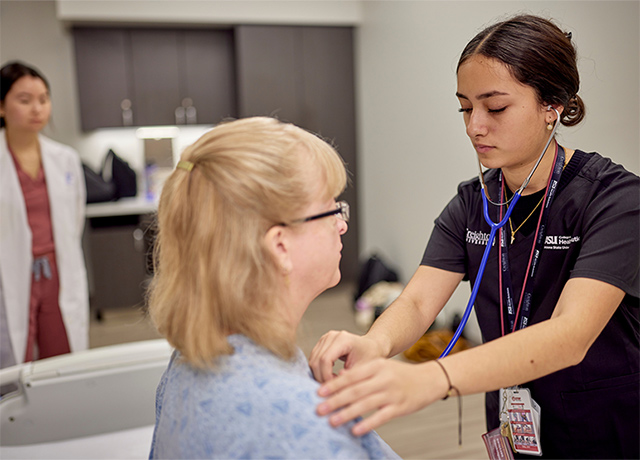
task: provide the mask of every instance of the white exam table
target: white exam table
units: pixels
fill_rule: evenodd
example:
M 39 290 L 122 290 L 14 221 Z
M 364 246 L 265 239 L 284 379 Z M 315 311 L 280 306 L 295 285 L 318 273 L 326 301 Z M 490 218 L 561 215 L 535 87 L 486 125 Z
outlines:
M 111 459 L 148 458 L 155 415 L 155 393 L 157 385 L 173 350 L 164 339 L 160 339 L 98 348 L 23 364 L 0 370 L 0 387 L 13 383 L 16 389 L 0 398 L 0 458 L 52 459 L 56 458 Z

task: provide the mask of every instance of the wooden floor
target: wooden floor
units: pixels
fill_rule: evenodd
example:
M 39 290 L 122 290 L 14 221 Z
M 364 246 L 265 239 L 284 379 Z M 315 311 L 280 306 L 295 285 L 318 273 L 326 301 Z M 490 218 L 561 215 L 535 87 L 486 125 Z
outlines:
M 484 431 L 484 395 L 473 395 L 462 397 L 463 415 L 463 440 L 462 447 L 458 447 L 458 433 L 457 402 L 455 398 L 438 402 L 416 413 L 391 421 L 377 430 L 381 437 L 404 459 L 488 459 L 481 436 Z M 323 294 L 312 303 L 303 318 L 299 331 L 299 345 L 307 355 L 322 334 L 331 329 L 342 329 L 361 333 L 355 323 L 352 311 L 352 291 L 349 286 L 340 286 Z M 102 311 L 102 321 L 93 320 L 90 329 L 90 343 L 92 348 L 118 343 L 152 339 L 159 337 L 140 308 L 129 308 Z

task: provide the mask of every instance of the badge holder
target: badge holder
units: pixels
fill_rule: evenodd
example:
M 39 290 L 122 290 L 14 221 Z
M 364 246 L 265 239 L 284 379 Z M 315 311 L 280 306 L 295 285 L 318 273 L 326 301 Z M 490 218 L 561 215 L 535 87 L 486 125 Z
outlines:
M 501 434 L 501 428 L 497 428 L 482 435 L 487 451 L 490 460 L 514 460 L 512 449 L 506 437 Z
M 508 440 L 514 452 L 523 454 L 540 456 L 542 454 L 539 429 L 540 425 L 540 408 L 536 402 L 531 398 L 529 389 L 516 387 L 509 388 L 500 390 L 500 429 L 499 427 L 500 434 Z

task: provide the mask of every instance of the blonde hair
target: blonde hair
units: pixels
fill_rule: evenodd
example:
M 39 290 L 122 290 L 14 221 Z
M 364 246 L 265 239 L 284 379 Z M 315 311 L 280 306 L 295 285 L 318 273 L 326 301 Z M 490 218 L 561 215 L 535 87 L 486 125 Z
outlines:
M 158 230 L 155 248 L 155 275 L 149 290 L 149 313 L 156 327 L 190 364 L 200 368 L 214 365 L 216 356 L 233 352 L 225 337 L 231 333 L 241 333 L 283 358 L 291 358 L 295 348 L 295 332 L 277 312 L 277 280 L 281 269 L 263 243 L 267 230 L 274 225 L 292 220 L 321 193 L 326 200 L 337 197 L 346 187 L 346 171 L 343 161 L 332 147 L 318 137 L 296 126 L 265 117 L 256 117 L 222 123 L 204 135 L 184 151 L 182 160 L 193 164 L 193 170 L 175 169 L 164 184 L 158 208 Z M 318 181 L 325 186 L 321 191 L 312 190 Z

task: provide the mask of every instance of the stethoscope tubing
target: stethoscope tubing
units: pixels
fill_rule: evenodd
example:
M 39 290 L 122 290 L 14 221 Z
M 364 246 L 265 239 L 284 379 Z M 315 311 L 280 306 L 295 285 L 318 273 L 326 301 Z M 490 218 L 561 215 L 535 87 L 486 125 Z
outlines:
M 449 354 L 459 339 L 468 321 L 476 299 L 486 266 L 490 250 L 493 245 L 497 231 L 507 223 L 516 204 L 541 161 L 555 135 L 557 129 L 560 123 L 560 113 L 555 108 L 551 107 L 557 114 L 556 123 L 542 152 L 530 173 L 521 186 L 514 194 L 503 218 L 498 222 L 493 222 L 489 215 L 488 207 L 489 201 L 485 187 L 481 169 L 480 170 L 480 182 L 484 219 L 490 227 L 490 233 L 487 242 L 469 300 L 460 323 L 448 345 L 438 358 L 441 359 Z M 498 203 L 498 205 L 503 205 L 507 203 Z
M 484 251 L 476 278 L 472 290 L 471 295 L 460 323 L 448 345 L 442 353 L 439 358 L 447 356 L 453 348 L 461 335 L 463 330 L 467 323 L 477 296 L 482 278 L 486 267 L 489 254 L 494 241 L 497 231 L 506 224 L 516 204 L 520 197 L 520 193 L 515 194 L 502 220 L 495 224 L 488 215 L 488 201 L 485 193 L 482 193 L 483 203 L 483 210 L 485 219 L 491 228 L 486 247 Z

